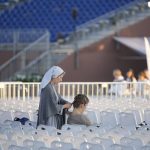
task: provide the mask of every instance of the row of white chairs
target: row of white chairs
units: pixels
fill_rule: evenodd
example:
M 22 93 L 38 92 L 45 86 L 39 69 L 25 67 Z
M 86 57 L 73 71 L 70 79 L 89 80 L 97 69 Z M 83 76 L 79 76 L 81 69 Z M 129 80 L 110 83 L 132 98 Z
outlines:
M 88 127 L 79 125 L 67 125 L 67 124 L 62 127 L 62 130 L 58 130 L 53 127 L 52 127 L 41 125 L 37 128 L 39 129 L 35 129 L 35 126 L 30 126 L 30 123 L 33 123 L 31 122 L 27 122 L 26 125 L 21 125 L 20 122 L 10 121 L 6 120 L 4 124 L 0 125 L 0 139 L 6 140 L 10 140 L 15 141 L 18 146 L 23 146 L 23 141 L 27 139 L 33 140 L 36 141 L 40 141 L 45 142 L 46 147 L 50 147 L 51 146 L 47 144 L 50 143 L 54 140 L 65 142 L 74 143 L 78 149 L 80 145 L 83 142 L 93 142 L 93 138 L 97 141 L 101 141 L 101 137 L 103 139 L 111 139 L 112 142 L 113 140 L 113 144 L 121 144 L 120 140 L 124 137 L 132 138 L 136 139 L 137 138 L 141 140 L 143 144 L 143 146 L 148 144 L 149 142 L 150 144 L 150 131 L 144 130 L 146 129 L 136 130 L 132 131 L 127 128 L 124 128 L 120 126 L 115 127 L 108 130 L 108 127 L 107 129 L 100 126 L 92 126 Z
M 93 109 L 94 110 L 90 110 L 86 111 L 86 114 L 91 121 L 95 124 L 100 124 L 104 128 L 106 129 L 113 128 L 118 125 L 124 126 L 130 128 L 135 129 L 141 125 L 146 125 L 146 124 L 150 125 L 150 109 L 146 109 L 143 113 L 136 110 L 129 109 L 124 112 L 119 112 L 118 110 L 110 109 L 101 112 Z M 25 112 L 17 111 L 13 112 L 9 111 L 4 111 L 0 110 L 0 123 L 4 123 L 7 120 L 11 120 L 13 121 L 15 117 L 19 118 L 23 118 L 24 117 L 29 118 L 29 120 L 36 122 L 37 120 L 37 113 L 39 112 Z
M 123 126 L 131 126 L 135 128 L 140 126 L 141 125 L 146 125 L 146 124 L 150 125 L 150 109 L 146 109 L 142 111 L 141 111 L 134 109 L 128 109 L 123 112 L 119 112 L 118 110 L 114 109 L 108 109 L 105 111 L 100 111 L 92 109 L 93 110 L 90 110 L 86 111 L 86 114 L 92 122 L 96 124 L 100 124 L 106 128 L 109 127 L 113 128 L 114 127 L 117 125 L 121 124 Z
M 90 142 L 84 140 L 83 138 L 79 137 L 70 137 L 71 140 L 72 138 L 72 142 L 66 142 L 62 140 L 58 140 L 55 138 L 57 140 L 52 140 L 46 143 L 45 141 L 41 141 L 29 139 L 23 139 L 25 140 L 21 143 L 23 144 L 18 144 L 16 141 L 12 140 L 9 141 L 3 140 L 1 138 L 0 143 L 1 149 L 7 149 L 14 150 L 11 148 L 14 148 L 16 150 L 18 148 L 25 148 L 35 150 L 40 149 L 38 150 L 47 149 L 56 149 L 69 150 L 74 149 L 87 150 L 91 149 L 92 150 L 114 150 L 144 150 L 146 148 L 150 148 L 150 144 L 143 144 L 141 140 L 136 138 L 124 137 L 123 136 L 120 140 L 120 143 L 114 143 L 112 139 L 108 138 L 107 139 L 105 138 L 94 137 Z
M 37 116 L 38 112 L 36 111 L 25 112 L 19 111 L 13 110 L 15 111 L 10 110 L 8 111 L 0 110 L 0 123 L 2 123 L 6 121 L 7 120 L 12 120 L 13 121 L 17 116 L 17 118 L 21 118 L 25 117 L 32 121 L 37 121 Z
M 148 150 L 145 148 L 149 148 L 150 142 L 150 133 L 149 129 L 150 123 L 150 101 L 142 99 L 140 100 L 122 99 L 114 100 L 114 101 L 106 99 L 107 100 L 91 100 L 86 113 L 86 114 L 94 124 L 93 126 L 87 127 L 79 125 L 63 125 L 62 130 L 58 130 L 52 127 L 45 126 L 41 125 L 36 130 L 37 112 L 38 102 L 36 101 L 33 105 L 31 101 L 21 103 L 20 100 L 17 104 L 17 99 L 15 102 L 9 101 L 0 101 L 0 104 L 5 107 L 7 107 L 7 111 L 1 110 L 0 113 L 0 145 L 2 150 L 9 149 L 35 149 L 52 149 L 66 149 L 62 147 L 67 144 L 72 144 L 72 148 L 69 149 L 92 149 L 92 147 L 97 147 L 101 148 L 105 150 L 131 149 L 136 150 Z M 32 121 L 27 121 L 25 125 L 21 125 L 21 122 L 13 121 L 14 117 L 19 117 L 17 118 L 26 117 Z M 22 109 L 24 106 L 31 108 L 32 109 Z M 17 110 L 17 107 L 22 107 L 20 111 Z M 11 104 L 13 105 L 13 109 L 9 110 L 8 108 L 11 108 Z M 30 145 L 24 145 L 28 143 Z M 127 145 L 124 144 L 127 143 Z
M 141 99 L 135 98 L 120 98 L 113 100 L 106 97 L 107 98 L 98 98 L 96 97 L 92 99 L 90 98 L 90 103 L 88 104 L 88 108 L 91 109 L 98 109 L 102 111 L 110 108 L 117 109 L 120 111 L 123 111 L 127 109 L 133 109 L 131 108 L 138 109 L 145 109 L 149 108 L 150 102 L 150 100 L 139 98 Z M 38 109 L 39 103 L 39 99 L 37 100 L 26 100 L 28 101 L 17 100 L 11 99 L 13 100 L 0 100 L 1 110 L 9 110 L 30 111 L 34 111 Z M 73 98 L 71 98 L 67 100 L 71 102 L 73 101 Z
M 96 124 L 100 124 L 102 126 L 106 129 L 112 128 L 116 126 L 121 124 L 121 125 L 126 127 L 135 129 L 141 125 L 146 125 L 146 124 L 150 125 L 150 109 L 147 109 L 142 112 L 138 110 L 134 109 L 129 109 L 124 112 L 119 112 L 118 110 L 114 109 L 108 109 L 105 111 L 100 111 L 96 110 L 92 109 L 94 110 L 88 110 L 87 109 L 86 114 L 92 122 L 92 123 Z M 21 118 L 24 117 L 29 118 L 29 120 L 36 122 L 37 120 L 37 113 L 39 112 L 26 112 L 16 111 L 14 112 L 10 111 L 6 111 L 0 110 L 0 123 L 2 123 L 6 121 L 7 120 L 14 120 L 15 117 Z

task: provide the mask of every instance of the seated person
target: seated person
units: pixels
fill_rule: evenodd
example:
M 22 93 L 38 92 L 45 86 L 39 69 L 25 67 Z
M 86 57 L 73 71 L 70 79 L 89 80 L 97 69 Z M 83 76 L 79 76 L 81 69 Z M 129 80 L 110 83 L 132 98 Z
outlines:
M 86 107 L 89 102 L 89 100 L 87 96 L 82 94 L 77 94 L 79 95 L 75 96 L 74 100 L 72 104 L 73 104 L 73 112 L 71 112 L 68 118 L 67 123 L 70 124 L 78 124 L 83 125 L 90 126 L 91 124 L 90 120 L 88 119 L 86 115 L 83 114 L 84 110 L 85 112 Z

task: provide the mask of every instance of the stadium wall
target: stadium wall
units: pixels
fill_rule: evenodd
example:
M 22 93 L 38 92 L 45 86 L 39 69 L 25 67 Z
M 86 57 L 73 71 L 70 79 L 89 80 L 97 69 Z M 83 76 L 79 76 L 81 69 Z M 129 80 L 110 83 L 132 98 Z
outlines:
M 57 65 L 59 65 L 65 69 L 66 73 L 66 77 L 65 75 L 64 81 L 85 82 L 107 81 L 111 81 L 113 80 L 112 71 L 117 68 L 121 69 L 123 73 L 124 77 L 129 68 L 131 68 L 135 70 L 136 76 L 141 71 L 147 67 L 146 62 L 145 56 L 141 56 L 137 53 L 127 47 L 124 46 L 114 41 L 113 38 L 116 35 L 112 35 L 100 41 L 82 49 L 79 52 L 79 66 L 77 70 L 75 67 L 75 55 L 73 54 L 67 57 L 61 62 Z M 150 34 L 150 17 L 142 21 L 128 27 L 116 33 L 120 36 L 136 37 L 140 36 L 149 36 Z

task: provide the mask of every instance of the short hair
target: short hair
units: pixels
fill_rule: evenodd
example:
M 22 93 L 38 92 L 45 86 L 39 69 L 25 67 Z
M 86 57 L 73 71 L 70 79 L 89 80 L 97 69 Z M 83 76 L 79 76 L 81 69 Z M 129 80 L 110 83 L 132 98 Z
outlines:
M 120 69 L 115 69 L 113 72 L 114 77 L 115 76 L 119 76 L 123 74 L 122 73 Z
M 79 108 L 80 105 L 83 104 L 85 105 L 89 103 L 89 100 L 87 96 L 83 94 L 79 94 L 75 96 L 73 103 L 72 103 L 74 108 Z
M 138 77 L 142 77 L 141 76 L 145 78 L 145 73 L 143 71 L 139 73 L 138 76 Z

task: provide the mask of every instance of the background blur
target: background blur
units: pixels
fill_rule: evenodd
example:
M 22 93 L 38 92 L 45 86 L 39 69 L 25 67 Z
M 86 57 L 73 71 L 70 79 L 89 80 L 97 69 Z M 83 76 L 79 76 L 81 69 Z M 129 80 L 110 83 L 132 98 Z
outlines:
M 47 69 L 54 65 L 59 65 L 65 70 L 66 74 L 64 78 L 65 81 L 76 81 L 74 82 L 84 81 L 88 82 L 93 81 L 112 81 L 113 77 L 112 73 L 114 69 L 118 68 L 122 70 L 124 76 L 129 68 L 131 68 L 135 71 L 135 76 L 142 70 L 147 68 L 145 53 L 144 37 L 146 37 L 150 40 L 150 9 L 147 4 L 148 1 L 144 0 L 65 0 L 0 0 L 0 81 L 12 81 L 16 80 L 27 81 L 39 81 Z

